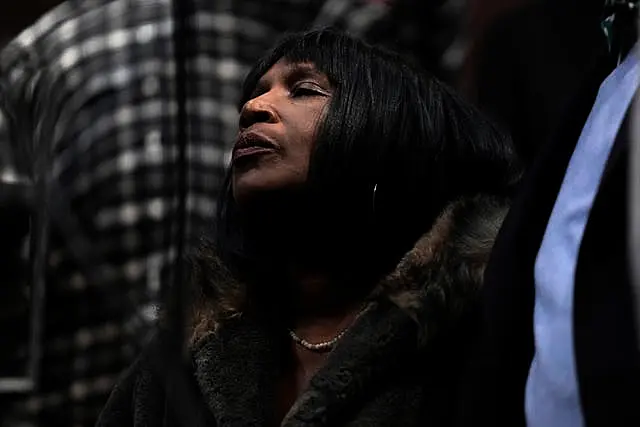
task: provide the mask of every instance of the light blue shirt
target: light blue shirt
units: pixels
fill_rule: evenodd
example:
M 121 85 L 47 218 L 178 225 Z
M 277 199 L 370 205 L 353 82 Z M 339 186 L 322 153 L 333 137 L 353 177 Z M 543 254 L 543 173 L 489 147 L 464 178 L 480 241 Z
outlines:
M 632 52 L 607 78 L 601 85 L 595 103 L 579 138 L 553 209 L 535 264 L 535 301 L 534 316 L 535 354 L 530 370 L 526 388 L 525 407 L 528 427 L 578 427 L 584 425 L 580 403 L 575 364 L 573 325 L 574 275 L 580 246 L 586 224 L 609 154 L 638 85 L 640 66 L 635 46 Z

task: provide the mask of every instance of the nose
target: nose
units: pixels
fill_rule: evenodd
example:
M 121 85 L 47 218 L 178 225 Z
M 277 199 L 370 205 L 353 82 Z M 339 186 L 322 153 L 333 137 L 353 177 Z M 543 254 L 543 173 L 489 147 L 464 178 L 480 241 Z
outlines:
M 241 131 L 257 123 L 273 123 L 277 121 L 277 115 L 271 103 L 268 102 L 263 96 L 251 99 L 245 103 L 240 112 L 239 126 Z

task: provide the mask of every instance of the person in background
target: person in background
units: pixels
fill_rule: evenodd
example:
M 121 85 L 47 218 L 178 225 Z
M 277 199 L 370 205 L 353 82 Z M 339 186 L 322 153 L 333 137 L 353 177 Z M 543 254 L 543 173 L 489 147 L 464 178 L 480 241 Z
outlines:
M 486 273 L 483 300 L 484 314 L 466 395 L 459 412 L 462 426 L 490 425 L 494 426 L 565 427 L 627 425 L 640 425 L 640 365 L 632 284 L 630 278 L 629 238 L 628 167 L 632 100 L 637 91 L 640 69 L 636 43 L 637 2 L 630 1 L 604 7 L 603 35 L 599 55 L 584 72 L 582 87 L 571 108 L 565 114 L 557 135 L 544 146 L 521 185 L 520 191 L 498 237 Z
M 563 120 L 563 114 L 580 86 L 581 77 L 598 55 L 598 49 L 604 42 L 599 25 L 603 7 L 602 0 L 534 0 L 501 15 L 482 35 L 470 54 L 464 92 L 479 108 L 511 132 L 518 153 L 525 166 L 531 165 L 538 151 L 552 136 Z
M 44 352 L 38 390 L 18 395 L 0 395 L 0 424 L 15 426 L 93 426 L 119 373 L 133 361 L 154 326 L 161 290 L 167 286 L 176 253 L 176 147 L 176 73 L 172 30 L 176 22 L 171 1 L 76 0 L 62 3 L 16 36 L 0 54 L 0 147 L 0 176 L 5 183 L 32 182 L 41 172 L 35 158 L 54 143 L 52 127 L 58 132 L 53 155 L 53 208 L 46 212 L 37 196 L 31 211 L 51 213 L 51 241 L 46 274 L 47 279 L 42 342 Z M 192 1 L 194 28 L 188 78 L 189 127 L 188 142 L 190 183 L 187 192 L 187 241 L 195 240 L 210 227 L 224 176 L 224 168 L 237 122 L 236 103 L 241 80 L 249 68 L 275 41 L 282 32 L 308 25 L 319 11 L 321 1 L 284 1 L 278 9 L 261 0 Z M 3 338 L 2 374 L 28 351 L 23 347 L 10 348 L 8 343 L 26 343 L 28 336 L 22 328 L 27 316 L 14 317 L 15 299 L 3 298 L 0 334 Z M 19 248 L 19 231 L 29 230 L 27 213 L 19 217 L 7 210 L 13 221 L 0 223 L 3 249 L 10 244 L 14 249 L 1 264 L 14 272 Z M 25 293 L 18 276 L 15 282 L 2 287 Z M 52 125 L 45 134 L 36 134 L 46 122 Z M 5 270 L 2 277 L 9 280 L 9 272 Z
M 401 57 L 337 32 L 324 30 L 290 35 L 255 65 L 244 83 L 237 138 L 217 214 L 215 233 L 187 263 L 194 299 L 186 332 L 190 338 L 185 369 L 194 394 L 182 393 L 180 378 L 166 381 L 162 339 L 155 339 L 115 388 L 98 422 L 99 427 L 206 425 L 222 427 L 268 425 L 303 426 L 448 426 L 453 422 L 458 387 L 475 321 L 475 310 L 484 268 L 520 171 L 509 139 L 444 84 L 406 63 Z

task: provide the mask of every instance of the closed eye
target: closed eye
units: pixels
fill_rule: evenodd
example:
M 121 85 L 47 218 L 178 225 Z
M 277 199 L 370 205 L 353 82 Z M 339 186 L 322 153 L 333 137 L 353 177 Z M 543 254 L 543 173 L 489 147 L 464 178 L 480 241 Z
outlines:
M 315 84 L 311 83 L 301 83 L 292 87 L 290 91 L 291 96 L 294 97 L 320 96 L 326 95 L 326 93 Z

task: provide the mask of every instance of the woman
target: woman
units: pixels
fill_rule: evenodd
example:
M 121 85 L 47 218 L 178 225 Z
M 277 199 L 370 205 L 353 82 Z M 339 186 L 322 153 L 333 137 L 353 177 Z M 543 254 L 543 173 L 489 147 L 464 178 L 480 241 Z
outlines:
M 204 417 L 216 426 L 321 426 L 446 425 L 452 414 L 458 377 L 464 362 L 464 351 L 485 263 L 505 212 L 515 176 L 512 149 L 508 139 L 444 85 L 420 73 L 398 57 L 339 33 L 325 30 L 289 36 L 256 65 L 245 81 L 237 142 L 219 210 L 214 244 L 205 244 L 191 262 L 192 280 L 197 290 L 190 347 L 196 389 L 206 408 Z M 113 393 L 98 425 L 179 425 L 176 387 L 167 385 L 150 349 L 131 369 Z

